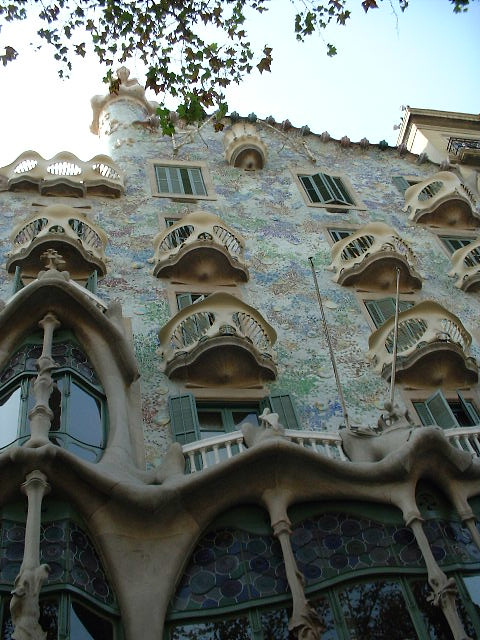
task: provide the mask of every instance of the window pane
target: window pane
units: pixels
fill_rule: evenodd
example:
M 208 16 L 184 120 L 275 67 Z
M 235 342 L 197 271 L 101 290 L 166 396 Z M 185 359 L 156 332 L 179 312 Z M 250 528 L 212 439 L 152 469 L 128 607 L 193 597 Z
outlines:
M 178 626 L 171 630 L 170 636 L 171 640 L 251 640 L 253 637 L 250 631 L 250 627 L 247 616 L 231 620 L 214 621 L 203 623 L 196 623 Z
M 16 439 L 18 435 L 19 417 L 21 402 L 21 390 L 19 386 L 8 396 L 0 401 L 0 448 L 5 447 Z
M 72 380 L 70 392 L 69 407 L 68 424 L 63 425 L 64 430 L 77 439 L 88 444 L 98 447 L 103 447 L 104 441 L 101 401 L 89 394 Z
M 411 620 L 399 584 L 392 582 L 380 581 L 355 585 L 342 591 L 339 595 L 346 623 L 349 629 L 351 639 L 360 640 L 379 638 L 393 640 L 412 640 L 417 637 Z
M 201 438 L 207 438 L 218 435 L 225 432 L 225 427 L 221 410 L 198 410 L 198 417 L 200 425 Z
M 248 423 L 258 426 L 258 412 L 245 410 L 246 411 L 232 411 L 232 417 L 234 426 L 234 430 L 240 430 L 243 424 Z
M 427 582 L 418 580 L 412 584 L 412 589 L 416 601 L 423 616 L 428 633 L 427 637 L 433 640 L 451 640 L 452 634 L 444 614 L 440 606 L 435 606 L 428 598 L 431 593 L 431 589 Z M 466 626 L 467 633 L 471 634 L 473 631 L 470 624 L 466 619 L 465 611 L 463 606 L 459 606 L 459 611 L 462 621 Z M 457 597 L 457 605 L 461 604 Z M 471 636 L 475 638 L 475 633 Z
M 261 625 L 264 636 L 264 640 L 295 640 L 296 636 L 294 633 L 290 632 L 288 628 L 289 614 L 285 608 L 272 611 L 266 612 L 261 615 Z
M 113 640 L 113 629 L 110 621 L 97 615 L 91 610 L 83 606 L 76 601 L 72 601 L 70 612 L 70 640 Z

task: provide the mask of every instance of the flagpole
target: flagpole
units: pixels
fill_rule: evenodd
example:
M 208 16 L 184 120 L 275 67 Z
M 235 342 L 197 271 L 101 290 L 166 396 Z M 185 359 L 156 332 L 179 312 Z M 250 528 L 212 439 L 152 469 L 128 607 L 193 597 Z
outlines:
M 310 257 L 309 259 L 313 276 L 314 282 L 324 330 L 329 350 L 340 400 L 347 429 L 350 429 L 349 418 L 343 393 L 341 385 L 331 340 L 325 315 L 321 296 L 316 273 L 313 261 L 313 257 Z
M 393 345 L 393 351 L 392 370 L 391 374 L 390 397 L 390 402 L 393 410 L 394 402 L 396 370 L 397 352 L 398 330 L 399 306 L 399 292 L 400 270 L 398 267 L 396 270 L 396 287 L 395 310 L 394 332 Z

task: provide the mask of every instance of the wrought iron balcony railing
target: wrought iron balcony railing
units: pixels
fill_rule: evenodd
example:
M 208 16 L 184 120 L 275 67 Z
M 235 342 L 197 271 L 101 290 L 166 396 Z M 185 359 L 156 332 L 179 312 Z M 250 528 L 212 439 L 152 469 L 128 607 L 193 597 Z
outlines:
M 187 380 L 192 384 L 203 386 L 222 385 L 228 384 L 240 386 L 257 386 L 276 377 L 275 355 L 273 349 L 276 338 L 276 332 L 265 320 L 258 311 L 228 293 L 214 293 L 202 301 L 185 307 L 159 332 L 166 366 L 166 374 L 172 377 Z
M 476 166 L 480 166 L 480 139 L 472 139 L 453 137 L 449 139 L 447 150 L 455 160 L 465 164 Z
M 436 302 L 424 301 L 399 313 L 397 348 L 397 381 L 425 386 L 451 386 L 476 383 L 478 376 L 478 369 L 475 360 L 467 355 L 471 342 L 471 336 L 457 317 Z M 369 357 L 374 366 L 385 378 L 390 379 L 393 359 L 394 317 L 391 317 L 369 337 Z
M 456 286 L 465 291 L 477 289 L 480 284 L 480 237 L 471 243 L 457 250 L 452 254 L 451 259 L 453 265 L 449 275 L 457 278 Z
M 332 248 L 332 263 L 329 268 L 335 273 L 334 280 L 343 285 L 354 285 L 371 290 L 393 290 L 396 282 L 396 269 L 400 267 L 400 287 L 403 292 L 421 289 L 421 279 L 414 269 L 415 257 L 409 246 L 391 227 L 381 222 L 376 222 L 367 225 L 351 235 L 336 242 Z
M 81 161 L 73 154 L 65 151 L 57 154 L 51 159 L 45 159 L 35 151 L 26 151 L 17 158 L 13 163 L 0 169 L 0 190 L 38 190 L 41 195 L 65 195 L 77 197 L 96 195 L 110 197 L 120 197 L 124 192 L 124 175 L 111 158 L 105 155 L 98 155 L 86 162 Z
M 245 242 L 241 234 L 231 228 L 215 215 L 200 210 L 190 214 L 157 236 L 154 241 L 155 251 L 155 262 L 154 275 L 188 282 L 197 281 L 205 282 L 213 281 L 217 284 L 227 284 L 248 280 L 248 271 L 245 265 L 244 256 Z
M 449 226 L 465 228 L 472 228 L 480 225 L 480 214 L 476 208 L 477 204 L 472 192 L 453 172 L 444 171 L 436 174 L 428 179 L 413 185 L 406 190 L 405 195 L 406 206 L 404 210 L 408 212 L 410 220 L 436 226 Z

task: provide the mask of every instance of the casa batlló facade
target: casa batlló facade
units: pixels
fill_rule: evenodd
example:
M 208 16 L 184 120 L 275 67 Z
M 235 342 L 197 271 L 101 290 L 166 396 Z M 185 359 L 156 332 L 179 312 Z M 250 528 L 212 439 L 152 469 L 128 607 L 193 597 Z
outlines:
M 307 128 L 233 113 L 219 122 L 208 115 L 200 125 L 177 121 L 175 136 L 162 136 L 155 113 L 140 84 L 121 68 L 119 93 L 92 98 L 92 132 L 102 139 L 106 153 L 83 161 L 66 150 L 49 159 L 29 150 L 0 170 L 0 246 L 2 253 L 0 322 L 1 638 L 88 640 L 232 640 L 463 639 L 480 637 L 480 397 L 478 388 L 480 284 L 480 120 L 478 116 L 407 108 L 397 147 L 314 134 Z

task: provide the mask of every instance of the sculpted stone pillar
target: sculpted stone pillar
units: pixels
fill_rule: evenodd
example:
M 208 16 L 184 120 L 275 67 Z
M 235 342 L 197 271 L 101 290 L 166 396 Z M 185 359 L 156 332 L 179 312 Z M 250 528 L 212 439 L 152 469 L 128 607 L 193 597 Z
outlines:
M 309 603 L 305 595 L 304 588 L 305 581 L 303 575 L 298 569 L 293 552 L 290 539 L 291 531 L 291 523 L 288 517 L 284 500 L 279 494 L 268 491 L 263 495 L 270 514 L 273 531 L 281 544 L 287 579 L 291 591 L 293 606 L 292 615 L 289 622 L 289 630 L 296 633 L 298 640 L 320 640 L 324 627 L 316 611 Z
M 454 640 L 470 640 L 465 631 L 456 606 L 456 597 L 458 592 L 454 577 L 449 579 L 439 566 L 435 560 L 423 528 L 423 519 L 418 511 L 409 514 L 405 516 L 406 525 L 411 528 L 415 536 L 416 540 L 426 564 L 428 576 L 428 582 L 432 589 L 432 593 L 429 598 L 435 606 L 440 606 L 446 618 L 453 635 Z
M 25 482 L 22 486 L 22 491 L 27 495 L 28 503 L 28 508 L 26 526 L 24 555 L 20 571 L 14 583 L 10 608 L 14 629 L 13 640 L 43 640 L 46 636 L 39 624 L 40 609 L 39 604 L 39 594 L 43 583 L 47 580 L 50 568 L 47 564 L 40 565 L 40 540 L 41 508 L 43 497 L 49 492 L 50 488 L 45 475 L 36 469 L 28 474 Z
M 49 401 L 53 388 L 53 381 L 51 373 L 57 366 L 51 355 L 52 351 L 52 343 L 54 330 L 60 326 L 60 323 L 53 313 L 49 313 L 38 323 L 44 330 L 43 343 L 43 347 L 41 355 L 37 362 L 38 374 L 33 386 L 35 399 L 35 405 L 29 413 L 31 438 L 23 446 L 32 447 L 39 447 L 49 442 L 48 436 L 53 416 L 53 413 L 49 406 Z

